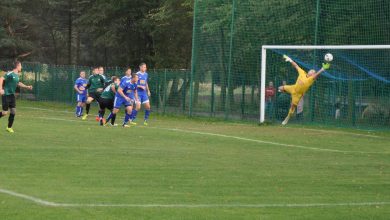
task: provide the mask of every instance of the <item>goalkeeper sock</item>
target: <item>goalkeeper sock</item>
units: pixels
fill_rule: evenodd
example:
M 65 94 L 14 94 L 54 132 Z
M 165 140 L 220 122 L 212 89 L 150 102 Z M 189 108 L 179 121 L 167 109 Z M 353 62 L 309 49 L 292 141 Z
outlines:
M 295 111 L 295 108 L 290 108 L 288 115 L 288 116 L 290 119 L 293 115 Z

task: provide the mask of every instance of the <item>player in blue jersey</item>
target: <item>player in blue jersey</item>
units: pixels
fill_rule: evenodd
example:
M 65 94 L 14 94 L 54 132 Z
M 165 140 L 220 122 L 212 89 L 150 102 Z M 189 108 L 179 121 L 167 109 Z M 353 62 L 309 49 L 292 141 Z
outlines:
M 151 95 L 148 84 L 148 73 L 146 72 L 147 68 L 147 67 L 145 63 L 141 63 L 139 66 L 139 72 L 137 72 L 138 77 L 137 88 L 139 100 L 136 104 L 136 107 L 133 109 L 130 120 L 130 124 L 136 125 L 135 121 L 137 114 L 141 107 L 141 103 L 143 105 L 145 110 L 144 121 L 144 125 L 148 125 L 148 121 L 150 113 L 150 105 L 149 96 Z
M 76 115 L 77 117 L 81 117 L 83 112 L 83 107 L 84 109 L 87 98 L 87 92 L 86 88 L 88 81 L 85 77 L 86 74 L 85 71 L 81 71 L 80 74 L 80 76 L 75 82 L 74 88 L 77 94 L 76 95 L 77 102 L 76 111 Z
M 124 105 L 126 109 L 125 110 L 125 116 L 122 127 L 130 127 L 127 124 L 130 119 L 130 118 L 134 104 L 138 99 L 137 90 L 137 85 L 138 77 L 136 73 L 131 74 L 131 70 L 129 67 L 126 71 L 126 78 L 122 78 L 120 85 L 117 92 L 115 96 L 114 104 L 114 108 L 112 112 L 106 120 L 107 122 L 118 113 L 121 106 Z

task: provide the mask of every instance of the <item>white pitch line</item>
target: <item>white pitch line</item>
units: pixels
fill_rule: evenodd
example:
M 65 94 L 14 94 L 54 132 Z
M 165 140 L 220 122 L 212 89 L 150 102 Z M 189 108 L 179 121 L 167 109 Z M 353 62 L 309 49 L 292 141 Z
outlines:
M 377 152 L 355 151 L 346 151 L 333 149 L 321 148 L 310 147 L 299 145 L 287 144 L 275 142 L 258 140 L 256 139 L 252 139 L 234 136 L 220 134 L 204 132 L 186 130 L 178 129 L 167 128 L 157 127 L 144 127 L 147 128 L 163 130 L 180 132 L 196 134 L 203 135 L 214 136 L 233 139 L 246 141 L 259 143 L 264 144 L 268 144 L 286 147 L 297 148 L 316 151 L 333 152 L 338 153 L 342 153 L 369 154 L 390 154 L 390 152 Z M 73 120 L 67 119 L 55 118 L 41 117 L 37 117 L 38 119 L 49 120 L 62 121 L 75 122 L 84 123 L 84 121 Z
M 342 131 L 336 131 L 328 130 L 316 129 L 306 128 L 288 127 L 284 127 L 282 128 L 291 129 L 297 129 L 310 131 L 326 133 L 335 134 L 343 134 L 355 136 L 367 137 L 374 138 L 386 138 L 384 137 L 383 137 L 375 135 L 364 134 L 354 133 Z
M 343 153 L 349 153 L 368 154 L 390 154 L 390 152 L 376 152 L 356 151 L 348 151 L 332 149 L 320 148 L 310 147 L 299 145 L 287 144 L 275 142 L 252 139 L 234 136 L 220 134 L 204 132 L 194 131 L 179 129 L 164 128 L 156 127 L 148 127 L 150 128 L 173 131 L 188 133 L 203 135 L 214 136 L 227 138 L 240 140 L 253 142 L 265 144 L 269 144 L 274 145 L 287 147 L 298 148 L 309 150 L 320 151 L 330 152 Z
M 149 208 L 295 208 L 318 207 L 327 207 L 350 206 L 373 206 L 390 205 L 390 202 L 353 202 L 331 203 L 297 203 L 261 204 L 113 204 L 107 203 L 95 204 L 59 203 L 47 201 L 39 198 L 19 193 L 13 191 L 0 188 L 0 193 L 6 194 L 8 195 L 26 200 L 43 206 L 56 207 L 78 207 L 76 208 L 85 207 L 108 207 Z
M 336 131 L 319 129 L 301 128 L 284 127 L 284 128 L 291 129 L 296 129 L 312 131 L 320 132 L 325 133 L 344 134 L 353 136 L 357 136 L 373 138 L 388 138 L 376 135 L 362 134 L 344 131 Z M 54 112 L 58 112 L 70 114 L 74 114 L 74 112 L 66 111 L 61 111 L 49 109 L 34 107 L 19 107 L 21 108 L 35 110 L 49 111 Z M 242 124 L 236 123 L 239 125 L 248 125 L 246 124 Z
M 4 194 L 7 194 L 16 197 L 21 198 L 26 200 L 31 201 L 38 204 L 46 206 L 58 206 L 58 204 L 56 203 L 51 202 L 35 197 L 23 194 L 22 194 L 12 191 L 0 188 L 0 192 Z

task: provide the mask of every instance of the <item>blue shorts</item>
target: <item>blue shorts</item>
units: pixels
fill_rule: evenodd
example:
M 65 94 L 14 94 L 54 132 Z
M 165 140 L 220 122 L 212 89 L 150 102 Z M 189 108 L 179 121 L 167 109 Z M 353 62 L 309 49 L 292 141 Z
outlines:
M 128 101 L 125 99 L 121 97 L 117 97 L 117 95 L 114 100 L 114 108 L 119 109 L 123 104 L 125 107 L 129 106 L 133 106 L 134 100 L 132 99 L 129 101 Z
M 139 102 L 143 104 L 146 103 L 150 102 L 149 101 L 149 98 L 147 94 L 148 93 L 144 91 L 142 92 L 138 92 L 138 94 Z
M 77 102 L 85 103 L 87 99 L 87 96 L 86 95 L 78 94 L 76 96 Z

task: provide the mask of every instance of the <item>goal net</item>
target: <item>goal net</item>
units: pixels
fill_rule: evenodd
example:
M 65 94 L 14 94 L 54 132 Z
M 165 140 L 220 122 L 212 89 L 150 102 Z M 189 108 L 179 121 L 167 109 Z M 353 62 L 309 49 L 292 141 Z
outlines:
M 284 61 L 282 57 L 284 54 L 290 57 L 303 69 L 307 72 L 311 69 L 318 71 L 321 67 L 326 53 L 331 53 L 335 59 L 331 62 L 331 68 L 322 74 L 304 96 L 301 100 L 291 122 L 299 123 L 312 122 L 323 124 L 336 124 L 342 126 L 357 126 L 377 128 L 390 126 L 390 45 L 368 45 L 358 46 L 347 45 L 349 46 L 262 46 L 261 74 L 260 117 L 260 123 L 269 121 L 276 122 L 282 121 L 288 112 L 291 100 L 289 94 L 279 93 L 276 89 L 283 84 L 292 85 L 296 82 L 298 75 L 294 67 L 289 63 Z

